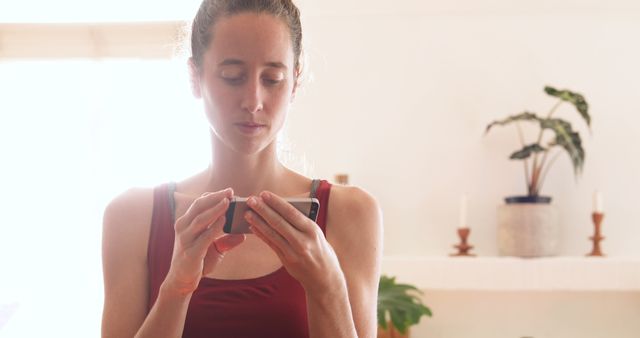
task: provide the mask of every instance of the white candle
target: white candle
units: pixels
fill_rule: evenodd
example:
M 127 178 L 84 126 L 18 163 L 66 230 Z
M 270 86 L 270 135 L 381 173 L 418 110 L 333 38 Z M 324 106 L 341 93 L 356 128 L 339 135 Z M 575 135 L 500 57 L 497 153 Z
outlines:
M 601 192 L 596 190 L 594 193 L 593 200 L 593 209 L 595 213 L 603 213 L 603 198 Z
M 460 201 L 460 208 L 459 213 L 460 211 L 459 218 L 459 228 L 466 228 L 468 227 L 467 220 L 467 209 L 468 199 L 466 194 L 465 194 L 461 196 Z

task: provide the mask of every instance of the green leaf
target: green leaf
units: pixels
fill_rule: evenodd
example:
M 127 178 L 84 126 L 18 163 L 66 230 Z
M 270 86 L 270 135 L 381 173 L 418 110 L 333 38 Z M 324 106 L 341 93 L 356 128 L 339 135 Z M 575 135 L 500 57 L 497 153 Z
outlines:
M 589 113 L 588 114 L 589 107 L 583 95 L 567 90 L 559 90 L 554 88 L 550 86 L 546 86 L 544 89 L 547 94 L 551 96 L 556 97 L 562 100 L 570 103 L 574 105 L 574 106 L 583 118 L 590 128 L 591 120 Z
M 431 310 L 429 310 L 431 309 L 423 305 L 421 307 L 421 311 L 427 316 L 432 317 L 433 315 Z
M 392 309 L 390 310 L 391 316 L 391 321 L 395 328 L 402 333 L 405 334 L 409 325 L 410 325 L 407 321 L 407 317 L 406 313 L 402 310 L 398 309 Z
M 409 322 L 416 323 L 418 323 L 419 322 L 421 317 L 423 314 L 421 308 L 417 307 L 415 308 L 413 308 L 409 309 L 409 314 L 408 312 L 409 318 Z
M 572 130 L 572 127 L 570 123 L 561 119 L 545 119 L 541 121 L 541 128 L 550 129 L 554 131 L 556 135 L 554 141 L 550 144 L 551 146 L 558 145 L 564 148 L 568 153 L 572 161 L 574 172 L 577 175 L 581 173 L 584 164 L 585 152 L 582 146 L 580 135 Z
M 536 144 L 531 144 L 524 147 L 522 149 L 515 152 L 511 154 L 510 159 L 519 159 L 519 160 L 528 158 L 533 153 L 543 152 L 547 150 L 539 145 L 538 143 L 534 143 Z
M 379 290 L 384 289 L 388 289 L 393 287 L 394 284 L 395 286 L 395 277 L 388 277 L 384 275 L 383 274 L 380 278 L 379 286 Z
M 401 284 L 396 284 L 391 286 L 387 286 L 383 288 L 379 288 L 379 291 L 384 291 L 392 293 L 397 293 L 414 292 L 419 294 L 423 293 L 415 287 L 411 285 Z
M 485 134 L 489 132 L 491 128 L 497 125 L 502 126 L 518 121 L 540 121 L 540 118 L 536 116 L 536 114 L 529 112 L 524 112 L 517 115 L 510 116 L 502 120 L 497 120 L 492 122 L 486 127 Z
M 423 304 L 420 296 L 422 293 L 419 289 L 412 285 L 406 284 L 396 284 L 395 277 L 388 277 L 383 275 L 380 279 L 378 294 L 378 303 L 377 314 L 379 327 L 380 326 L 386 330 L 388 317 L 392 324 L 400 332 L 405 333 L 410 326 L 417 324 L 422 316 L 432 316 L 430 309 Z
M 379 307 L 377 310 L 378 325 L 384 329 L 386 330 L 387 328 L 387 320 L 386 318 L 384 309 Z

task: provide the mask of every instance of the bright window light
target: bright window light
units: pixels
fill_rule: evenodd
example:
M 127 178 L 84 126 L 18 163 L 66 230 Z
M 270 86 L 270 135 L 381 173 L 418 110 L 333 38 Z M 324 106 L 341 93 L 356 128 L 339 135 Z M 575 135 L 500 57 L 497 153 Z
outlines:
M 178 180 L 206 167 L 210 159 L 209 131 L 199 101 L 191 97 L 185 61 L 181 60 L 144 61 L 136 60 L 100 61 L 77 60 L 73 61 L 0 61 L 0 141 L 2 192 L 0 199 L 2 214 L 0 242 L 0 264 L 2 271 L 0 282 L 0 337 L 99 337 L 103 298 L 101 260 L 101 219 L 104 206 L 115 196 L 131 186 L 151 186 L 170 180 Z
M 21 0 L 17 1 L 3 0 L 0 4 L 0 22 L 107 22 L 130 21 L 164 21 L 193 19 L 201 0 L 111 0 L 107 1 L 101 0 L 59 0 L 55 1 L 45 0 Z
M 85 59 L 27 60 L 0 58 L 0 177 L 2 181 L 0 235 L 0 338 L 43 337 L 99 337 L 103 300 L 102 264 L 101 259 L 102 213 L 109 201 L 128 188 L 138 186 L 150 187 L 172 180 L 179 180 L 206 168 L 211 158 L 209 129 L 199 100 L 194 99 L 190 93 L 186 60 L 179 58 L 171 60 L 145 59 Z M 0 23 L 40 23 L 182 21 L 192 19 L 201 0 L 172 1 L 126 0 L 97 1 L 93 0 L 22 0 L 18 1 L 0 1 Z M 286 137 L 281 137 L 279 147 L 281 159 L 291 167 L 306 172 L 306 162 L 297 160 Z

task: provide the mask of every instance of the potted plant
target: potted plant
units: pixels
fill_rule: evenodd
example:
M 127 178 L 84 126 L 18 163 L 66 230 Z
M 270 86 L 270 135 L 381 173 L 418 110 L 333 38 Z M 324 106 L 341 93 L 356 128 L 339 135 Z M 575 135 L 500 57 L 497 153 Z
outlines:
M 572 126 L 568 121 L 555 117 L 554 114 L 563 103 L 568 103 L 574 106 L 589 128 L 591 124 L 591 118 L 588 111 L 588 104 L 583 95 L 569 90 L 559 90 L 546 85 L 544 92 L 558 100 L 544 118 L 528 111 L 492 122 L 486 128 L 485 135 L 495 126 L 516 125 L 520 138 L 521 148 L 510 154 L 510 159 L 523 161 L 528 194 L 520 196 L 510 196 L 505 198 L 506 205 L 498 207 L 498 248 L 500 254 L 527 257 L 548 256 L 557 254 L 559 238 L 558 212 L 551 204 L 551 197 L 540 194 L 546 175 L 559 155 L 565 153 L 570 157 L 576 178 L 581 174 L 586 156 L 579 133 L 573 130 Z M 525 141 L 520 122 L 532 122 L 540 128 L 536 141 L 530 143 Z M 550 131 L 550 138 L 544 139 L 545 131 Z M 549 160 L 549 155 L 554 152 L 553 157 Z
M 378 338 L 405 338 L 409 337 L 409 327 L 418 324 L 422 316 L 432 316 L 431 310 L 423 304 L 419 296 L 423 293 L 413 285 L 396 283 L 395 278 L 382 275 L 380 279 L 378 294 L 377 314 L 378 320 Z

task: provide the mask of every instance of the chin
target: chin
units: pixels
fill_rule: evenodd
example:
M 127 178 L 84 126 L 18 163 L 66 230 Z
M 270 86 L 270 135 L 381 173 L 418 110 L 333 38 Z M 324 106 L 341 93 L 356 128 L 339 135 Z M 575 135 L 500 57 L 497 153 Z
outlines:
M 235 142 L 233 141 L 225 144 L 237 153 L 243 155 L 254 155 L 259 153 L 265 150 L 269 146 L 270 142 L 260 141 L 255 140 L 250 142 L 246 140 L 236 140 Z
M 277 137 L 269 133 L 265 133 L 261 135 L 248 136 L 233 132 L 226 132 L 219 133 L 214 131 L 214 134 L 217 139 L 214 143 L 214 147 L 224 147 L 239 155 L 244 155 L 248 156 L 260 153 L 269 148 L 272 144 L 275 145 Z

